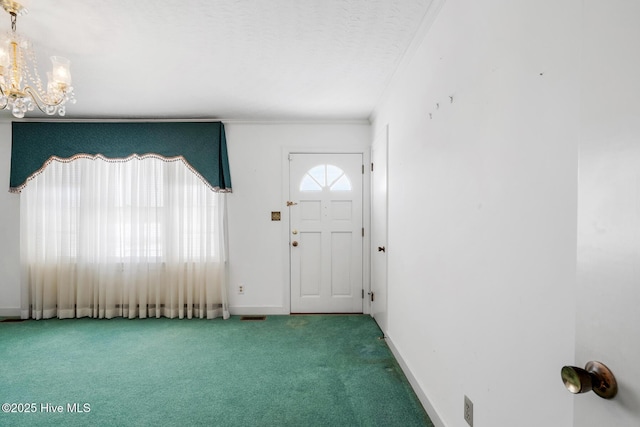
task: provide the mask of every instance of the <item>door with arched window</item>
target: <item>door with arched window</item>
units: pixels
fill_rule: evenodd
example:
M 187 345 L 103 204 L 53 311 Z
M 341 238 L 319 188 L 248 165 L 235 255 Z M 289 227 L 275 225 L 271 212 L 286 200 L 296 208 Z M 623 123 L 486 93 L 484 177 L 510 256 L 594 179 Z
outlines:
M 289 182 L 290 220 L 291 313 L 361 313 L 363 309 L 363 270 L 363 161 L 362 154 L 306 154 L 290 154 Z

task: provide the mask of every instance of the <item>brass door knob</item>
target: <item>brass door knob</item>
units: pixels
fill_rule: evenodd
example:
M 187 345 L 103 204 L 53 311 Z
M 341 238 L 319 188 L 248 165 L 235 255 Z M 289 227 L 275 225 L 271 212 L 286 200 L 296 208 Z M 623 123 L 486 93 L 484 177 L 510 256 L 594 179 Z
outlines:
M 618 392 L 617 382 L 612 372 L 601 362 L 591 361 L 586 364 L 584 369 L 572 366 L 564 366 L 561 371 L 562 380 L 567 390 L 574 394 L 583 393 L 593 390 L 599 396 L 606 399 L 612 399 Z
M 292 246 L 296 247 L 298 246 L 298 242 L 297 241 L 293 241 L 292 244 Z

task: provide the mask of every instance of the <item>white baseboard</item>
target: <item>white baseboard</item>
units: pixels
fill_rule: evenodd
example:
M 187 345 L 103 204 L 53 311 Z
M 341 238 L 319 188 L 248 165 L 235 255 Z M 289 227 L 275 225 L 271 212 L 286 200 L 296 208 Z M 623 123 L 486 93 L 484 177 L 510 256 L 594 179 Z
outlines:
M 289 311 L 284 309 L 284 307 L 278 306 L 235 306 L 229 307 L 230 315 L 286 315 L 290 314 Z
M 0 317 L 20 318 L 21 312 L 20 308 L 0 308 Z
M 399 364 L 417 396 L 435 427 L 446 427 L 439 415 L 420 386 L 417 380 L 410 370 L 390 337 L 385 334 L 385 340 Z

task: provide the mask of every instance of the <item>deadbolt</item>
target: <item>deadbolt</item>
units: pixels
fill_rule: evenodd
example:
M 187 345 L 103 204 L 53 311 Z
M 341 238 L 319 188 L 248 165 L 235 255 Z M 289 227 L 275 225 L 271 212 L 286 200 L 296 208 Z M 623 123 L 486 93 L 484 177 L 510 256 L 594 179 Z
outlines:
M 298 242 L 297 241 L 293 241 L 292 244 L 292 246 L 296 247 L 298 246 Z

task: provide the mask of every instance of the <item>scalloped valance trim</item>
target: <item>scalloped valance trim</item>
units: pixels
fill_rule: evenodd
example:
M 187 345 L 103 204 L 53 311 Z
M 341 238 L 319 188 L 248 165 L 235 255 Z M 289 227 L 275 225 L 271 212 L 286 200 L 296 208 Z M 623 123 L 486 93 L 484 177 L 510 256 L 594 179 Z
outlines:
M 102 156 L 106 159 L 115 160 L 129 159 L 133 155 L 143 156 L 152 155 L 165 159 L 182 158 L 184 163 L 202 179 L 212 191 L 231 192 L 231 182 L 224 125 L 222 122 L 12 122 L 11 172 L 9 188 L 11 192 L 19 192 L 31 177 L 38 174 L 52 158 L 65 159 L 73 159 L 79 156 Z
M 63 158 L 56 156 L 51 156 L 43 165 L 43 166 L 30 175 L 19 187 L 11 187 L 9 191 L 12 193 L 19 193 L 33 180 L 43 173 L 50 164 L 54 162 L 63 163 L 70 163 L 79 159 L 100 160 L 111 163 L 122 163 L 134 160 L 143 160 L 148 158 L 152 158 L 167 162 L 173 162 L 180 161 L 199 179 L 212 191 L 223 193 L 231 193 L 233 189 L 229 188 L 222 189 L 219 187 L 214 187 L 182 156 L 167 157 L 157 154 L 152 153 L 141 155 L 133 154 L 125 158 L 110 158 L 100 154 L 94 155 L 81 153 L 67 158 Z

